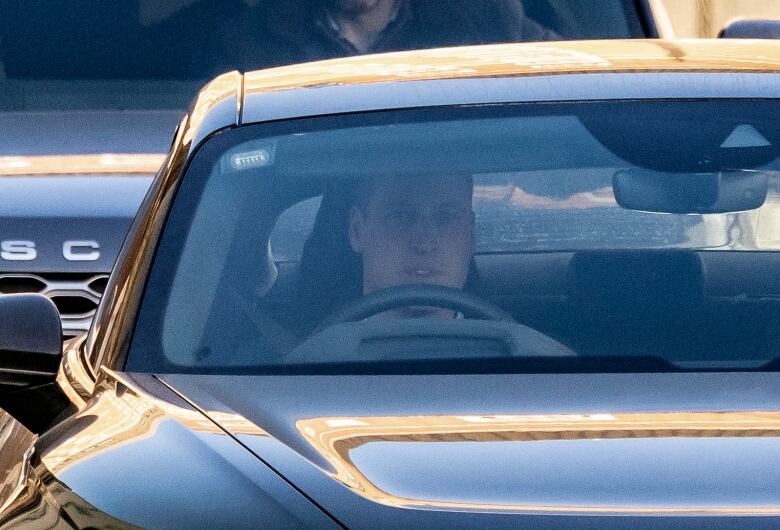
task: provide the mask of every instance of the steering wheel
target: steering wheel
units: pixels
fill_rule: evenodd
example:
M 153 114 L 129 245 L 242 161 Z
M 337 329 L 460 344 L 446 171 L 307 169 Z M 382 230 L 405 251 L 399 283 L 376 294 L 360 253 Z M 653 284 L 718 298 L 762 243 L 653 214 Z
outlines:
M 494 304 L 460 289 L 428 284 L 415 284 L 384 289 L 370 294 L 355 301 L 332 314 L 320 324 L 319 329 L 340 323 L 363 320 L 371 316 L 389 310 L 409 306 L 431 306 L 455 310 L 463 314 L 466 318 L 505 322 L 515 322 L 514 318 L 508 313 Z
M 326 318 L 310 337 L 293 350 L 285 359 L 290 363 L 318 363 L 333 362 L 335 351 L 340 362 L 418 360 L 421 350 L 434 357 L 441 355 L 445 358 L 468 358 L 504 356 L 513 357 L 562 357 L 576 355 L 570 349 L 543 333 L 518 323 L 506 312 L 497 306 L 474 295 L 457 289 L 430 285 L 408 285 L 378 291 L 354 302 Z M 429 318 L 364 320 L 377 313 L 409 305 L 443 307 L 463 313 L 467 320 Z

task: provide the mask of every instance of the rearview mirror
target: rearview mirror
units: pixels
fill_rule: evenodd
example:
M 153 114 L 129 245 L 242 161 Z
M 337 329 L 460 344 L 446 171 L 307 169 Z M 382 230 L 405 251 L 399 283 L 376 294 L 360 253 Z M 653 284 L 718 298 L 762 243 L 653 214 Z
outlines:
M 36 294 L 16 294 L 14 295 L 0 295 L 0 387 L 7 390 L 45 384 L 54 381 L 61 361 L 63 344 L 60 317 L 57 309 L 53 302 L 44 296 Z
M 706 173 L 669 173 L 637 168 L 618 171 L 613 176 L 613 191 L 618 205 L 626 209 L 652 212 L 684 214 L 706 214 L 744 211 L 759 208 L 765 202 L 768 186 L 768 178 L 766 172 L 754 171 L 729 171 Z

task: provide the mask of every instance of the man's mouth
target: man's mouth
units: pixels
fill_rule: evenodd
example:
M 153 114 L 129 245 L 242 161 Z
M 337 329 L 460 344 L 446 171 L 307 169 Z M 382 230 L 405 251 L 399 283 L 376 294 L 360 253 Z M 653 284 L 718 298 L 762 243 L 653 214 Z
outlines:
M 425 279 L 433 277 L 439 273 L 435 269 L 427 268 L 416 268 L 410 268 L 406 270 L 407 274 L 415 278 L 421 279 Z

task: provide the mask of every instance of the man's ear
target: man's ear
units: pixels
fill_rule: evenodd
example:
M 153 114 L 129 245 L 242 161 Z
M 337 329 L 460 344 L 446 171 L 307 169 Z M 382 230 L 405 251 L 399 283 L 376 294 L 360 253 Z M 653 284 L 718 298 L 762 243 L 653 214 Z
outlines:
M 358 254 L 362 253 L 364 242 L 364 220 L 362 212 L 358 207 L 352 206 L 349 211 L 348 234 L 349 241 L 353 250 Z
M 471 255 L 473 256 L 476 252 L 476 240 L 475 217 L 475 212 L 471 211 L 470 233 L 471 245 Z

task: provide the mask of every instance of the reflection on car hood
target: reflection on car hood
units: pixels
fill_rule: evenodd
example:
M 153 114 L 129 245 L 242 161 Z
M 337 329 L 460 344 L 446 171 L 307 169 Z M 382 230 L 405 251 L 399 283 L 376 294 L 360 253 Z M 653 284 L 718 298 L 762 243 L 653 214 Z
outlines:
M 380 517 L 391 517 L 396 525 L 444 523 L 445 513 L 466 523 L 473 517 L 544 517 L 562 513 L 580 515 L 605 514 L 675 516 L 698 514 L 780 515 L 775 484 L 780 468 L 780 374 L 659 374 L 427 376 L 290 376 L 227 377 L 167 375 L 160 378 L 213 416 L 226 413 L 247 419 L 264 433 L 263 437 L 222 426 L 346 525 L 361 526 Z
M 46 433 L 36 445 L 36 453 L 47 470 L 62 486 L 49 489 L 56 501 L 80 528 L 107 528 L 106 517 L 145 528 L 331 528 L 334 522 L 225 432 L 151 376 L 146 374 L 131 376 L 106 371 L 93 396 L 84 408 Z M 216 414 L 217 421 L 236 432 L 265 436 L 256 426 L 232 414 Z

